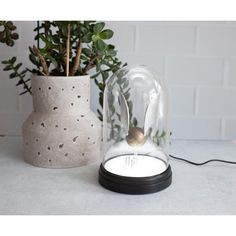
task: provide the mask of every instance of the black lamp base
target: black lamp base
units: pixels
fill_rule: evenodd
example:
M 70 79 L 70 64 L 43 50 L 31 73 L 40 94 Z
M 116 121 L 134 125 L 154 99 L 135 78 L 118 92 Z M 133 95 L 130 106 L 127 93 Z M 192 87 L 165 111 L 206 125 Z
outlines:
M 161 174 L 148 177 L 129 177 L 117 175 L 112 173 L 108 171 L 104 168 L 103 164 L 100 165 L 99 174 L 99 183 L 104 187 L 109 190 L 121 193 L 130 194 L 145 194 L 157 192 L 162 190 L 166 188 L 171 184 L 172 180 L 172 173 L 170 165 L 162 174 L 161 172 Z

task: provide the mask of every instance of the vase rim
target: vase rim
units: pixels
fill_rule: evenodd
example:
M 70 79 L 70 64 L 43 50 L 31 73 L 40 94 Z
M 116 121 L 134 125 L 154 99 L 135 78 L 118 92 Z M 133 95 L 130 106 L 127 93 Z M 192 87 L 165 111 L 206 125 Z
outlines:
M 36 75 L 32 75 L 31 78 L 38 78 L 47 79 L 45 78 L 50 79 L 58 79 L 62 80 L 66 79 L 75 80 L 81 79 L 79 80 L 86 80 L 90 78 L 90 76 L 89 75 L 85 75 L 71 76 L 52 76 Z

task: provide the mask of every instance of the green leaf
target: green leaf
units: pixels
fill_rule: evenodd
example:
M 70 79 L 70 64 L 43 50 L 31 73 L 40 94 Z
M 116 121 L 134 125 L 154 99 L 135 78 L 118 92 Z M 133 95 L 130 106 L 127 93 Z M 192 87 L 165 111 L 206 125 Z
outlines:
M 1 62 L 3 63 L 1 64 L 9 64 L 9 61 L 5 60 Z
M 116 56 L 117 52 L 118 51 L 114 50 L 110 49 L 112 50 L 107 50 L 107 54 L 106 52 L 107 55 L 112 57 Z
M 98 109 L 97 108 L 97 112 L 102 118 L 102 112 Z
M 103 83 L 99 83 L 98 86 L 101 91 L 103 91 L 105 89 L 105 85 Z M 101 94 L 100 93 L 100 95 L 101 95 Z
M 85 43 L 90 43 L 92 40 L 92 36 L 93 36 L 91 32 L 88 33 L 82 37 L 82 42 Z
M 92 80 L 93 79 L 95 80 L 93 81 L 97 84 L 95 85 L 98 85 L 98 82 L 96 78 L 97 77 L 99 76 L 101 72 L 100 71 L 94 74 L 95 75 L 90 76 Z
M 18 73 L 14 72 L 10 74 L 9 77 L 11 79 L 15 78 L 17 75 L 17 74 Z
M 103 105 L 103 96 L 100 96 L 99 99 L 99 103 L 102 107 Z
M 135 128 L 138 124 L 138 122 L 136 118 L 134 116 L 133 120 L 133 124 Z
M 6 34 L 6 32 L 4 31 L 1 32 L 0 30 L 0 40 L 5 40 Z
M 100 39 L 99 35 L 92 35 L 92 41 L 95 42 L 98 40 L 100 40 Z
M 82 50 L 82 54 L 83 52 L 87 57 L 88 55 L 88 57 L 92 55 L 92 51 L 91 50 L 87 48 L 83 48 Z
M 7 66 L 2 70 L 7 71 L 8 71 L 12 69 L 12 67 L 13 66 L 9 65 Z
M 162 138 L 167 134 L 165 133 L 167 132 L 163 131 L 160 137 L 161 138 Z
M 9 21 L 6 23 L 6 27 L 11 30 L 15 30 L 16 28 L 16 27 L 13 23 L 12 21 Z
M 16 33 L 12 33 L 11 36 L 12 39 L 17 40 L 19 37 L 20 36 Z
M 108 39 L 112 38 L 113 34 L 114 34 L 112 30 L 107 29 L 107 30 L 102 31 L 99 35 L 101 39 L 107 40 Z
M 87 61 L 88 59 L 89 58 L 84 55 L 81 55 L 80 59 L 81 57 L 81 60 Z M 86 63 L 85 62 L 85 64 L 86 64 Z
M 107 45 L 108 50 L 114 50 L 115 48 L 115 46 L 110 44 Z
M 128 106 L 130 111 L 132 111 L 133 107 L 133 105 L 132 101 L 127 101 Z M 128 99 L 127 98 L 127 100 L 128 100 Z
M 14 46 L 14 41 L 12 39 L 8 39 L 6 42 L 7 45 L 11 47 Z
M 123 89 L 126 89 L 129 85 L 129 81 L 127 79 L 123 85 Z
M 22 95 L 28 92 L 27 90 L 24 91 L 19 94 L 20 95 Z
M 19 80 L 17 84 L 15 85 L 18 86 L 24 83 L 22 80 Z
M 106 43 L 99 39 L 100 40 L 97 40 L 94 44 L 97 51 L 104 51 L 106 48 Z
M 45 56 L 45 58 L 50 60 L 55 67 L 56 69 L 58 66 L 58 64 L 55 58 L 54 58 L 49 54 Z
M 29 57 L 30 61 L 35 65 L 38 66 L 41 64 L 37 61 L 36 57 L 32 54 L 30 54 Z
M 103 82 L 105 82 L 109 76 L 109 73 L 105 71 L 103 71 L 102 74 Z
M 99 34 L 102 30 L 104 28 L 105 24 L 104 22 L 98 22 L 100 23 L 96 23 L 93 28 L 93 32 L 96 34 Z
M 22 63 L 18 63 L 15 67 L 15 70 L 18 70 L 22 65 Z
M 8 61 L 12 64 L 14 64 L 16 61 L 16 57 L 13 57 Z

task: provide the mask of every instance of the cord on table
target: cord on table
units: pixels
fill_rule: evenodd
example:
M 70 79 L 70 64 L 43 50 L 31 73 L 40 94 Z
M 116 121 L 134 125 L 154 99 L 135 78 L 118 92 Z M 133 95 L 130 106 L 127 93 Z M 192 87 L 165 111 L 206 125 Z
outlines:
M 198 166 L 204 165 L 211 162 L 220 162 L 230 164 L 236 164 L 236 162 L 224 160 L 218 159 L 211 159 L 201 163 L 192 162 L 192 161 L 182 158 L 171 155 L 168 155 L 173 159 L 174 159 L 186 162 L 187 163 Z

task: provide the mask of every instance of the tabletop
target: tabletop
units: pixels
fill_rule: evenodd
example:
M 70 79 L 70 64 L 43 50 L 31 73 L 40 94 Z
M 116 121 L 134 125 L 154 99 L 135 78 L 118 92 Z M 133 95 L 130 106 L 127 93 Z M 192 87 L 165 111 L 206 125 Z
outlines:
M 232 165 L 223 163 L 210 163 L 204 166 L 195 166 L 176 160 L 170 159 L 170 163 L 173 175 L 173 181 L 170 187 L 160 192 L 144 195 L 129 195 L 112 192 L 101 187 L 98 182 L 98 170 L 100 161 L 87 166 L 67 169 L 50 169 L 35 167 L 24 162 L 22 155 L 21 137 L 15 136 L 10 137 L 0 137 L 0 214 L 4 215 L 9 214 L 22 214 L 26 215 L 31 214 L 43 214 L 56 215 L 60 214 L 81 215 L 105 215 L 109 214 L 122 215 L 126 215 L 142 214 L 148 215 L 205 214 L 236 214 L 236 165 Z M 215 141 L 172 141 L 170 149 L 170 154 L 185 158 L 194 161 L 199 162 L 214 158 L 218 158 L 226 160 L 236 161 L 236 145 L 231 142 Z

